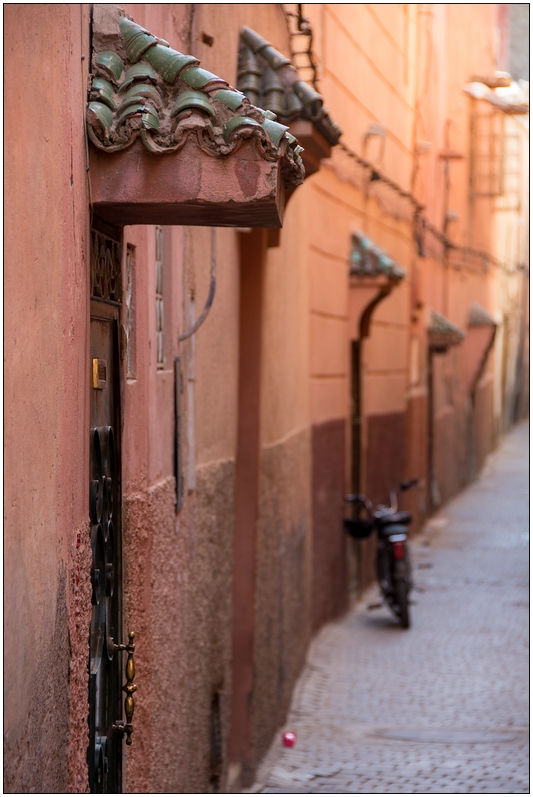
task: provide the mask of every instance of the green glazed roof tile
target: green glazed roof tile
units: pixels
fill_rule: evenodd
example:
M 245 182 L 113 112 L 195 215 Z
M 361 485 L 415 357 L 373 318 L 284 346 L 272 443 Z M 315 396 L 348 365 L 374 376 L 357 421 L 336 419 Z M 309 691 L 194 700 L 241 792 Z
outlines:
M 250 49 L 254 54 L 258 52 L 263 48 L 270 45 L 270 43 L 249 27 L 243 26 L 241 29 L 241 39 Z
M 283 66 L 291 65 L 291 60 L 280 53 L 271 46 L 270 45 L 260 51 L 263 58 L 268 61 L 271 67 L 277 70 L 278 69 Z
M 118 89 L 119 93 L 125 92 L 133 83 L 135 79 L 149 79 L 157 81 L 157 73 L 149 64 L 143 63 L 137 63 L 129 68 L 126 72 L 124 81 Z
M 312 119 L 316 118 L 319 114 L 323 106 L 323 99 L 319 93 L 302 81 L 299 81 L 294 84 L 294 92 L 302 104 L 305 111 Z
M 160 126 L 159 121 L 159 117 L 157 113 L 154 109 L 149 106 L 145 106 L 145 110 L 142 114 L 142 120 L 144 128 L 150 130 L 158 131 Z
M 262 57 L 269 63 L 272 68 L 277 69 L 282 66 L 291 64 L 291 60 L 280 53 L 267 41 L 254 31 L 246 26 L 241 29 L 241 37 L 250 48 L 254 54 L 261 53 Z
M 135 101 L 135 97 L 134 100 L 127 103 L 119 109 L 116 126 L 119 127 L 126 118 L 130 116 L 139 115 L 144 112 L 147 108 L 146 104 L 142 101 Z
M 105 138 L 108 138 L 113 122 L 113 113 L 107 106 L 99 102 L 90 102 L 88 105 L 88 120 L 101 128 L 104 134 Z
M 136 63 L 148 48 L 158 43 L 158 39 L 136 23 L 123 16 L 120 20 L 120 31 L 124 40 L 127 56 L 130 62 Z
M 284 99 L 284 116 L 288 119 L 292 119 L 302 115 L 303 110 L 303 106 L 296 94 L 293 92 L 287 92 Z
M 124 110 L 133 106 L 140 106 L 144 107 L 145 103 L 145 97 L 139 94 L 131 93 L 127 98 L 123 100 L 118 109 L 118 117 L 119 121 L 123 115 Z
M 111 110 L 115 110 L 116 104 L 114 100 L 114 88 L 110 82 L 102 78 L 94 78 L 91 85 L 91 91 L 97 94 L 99 100 L 106 104 Z
M 189 68 L 180 76 L 183 81 L 193 88 L 206 90 L 219 86 L 222 88 L 227 88 L 228 86 L 227 82 L 210 72 L 198 66 L 194 66 Z
M 251 128 L 257 128 L 261 129 L 262 125 L 250 117 L 234 117 L 229 120 L 224 129 L 224 138 L 227 143 L 238 128 L 246 127 Z
M 124 105 L 125 101 L 133 97 L 144 97 L 153 101 L 156 106 L 161 104 L 161 98 L 156 88 L 152 85 L 148 84 L 139 83 L 133 85 L 124 95 L 121 107 Z
M 95 63 L 106 72 L 108 76 L 117 81 L 119 80 L 122 74 L 124 66 L 122 61 L 118 55 L 111 51 L 104 51 L 97 54 L 95 58 Z
M 245 95 L 241 92 L 228 89 L 224 89 L 214 94 L 214 99 L 215 99 L 221 102 L 233 111 L 242 105 L 243 101 L 247 101 Z
M 181 93 L 178 100 L 174 106 L 170 114 L 171 118 L 186 110 L 200 110 L 215 118 L 215 109 L 211 106 L 207 97 L 204 93 L 196 91 L 186 91 Z
M 170 48 L 156 44 L 146 52 L 146 59 L 151 65 L 161 76 L 167 83 L 174 83 L 177 77 L 181 77 L 183 72 L 199 62 L 194 56 L 184 55 Z
M 262 86 L 263 94 L 266 94 L 271 91 L 274 90 L 284 92 L 284 87 L 280 77 L 277 71 L 270 67 L 268 67 L 263 71 L 262 80 Z
M 272 120 L 266 119 L 262 126 L 267 133 L 271 141 L 277 146 L 279 146 L 281 139 L 289 128 L 286 126 Z
M 242 48 L 239 54 L 239 63 L 238 67 L 239 75 L 251 74 L 260 76 L 262 71 L 254 54 L 249 48 Z

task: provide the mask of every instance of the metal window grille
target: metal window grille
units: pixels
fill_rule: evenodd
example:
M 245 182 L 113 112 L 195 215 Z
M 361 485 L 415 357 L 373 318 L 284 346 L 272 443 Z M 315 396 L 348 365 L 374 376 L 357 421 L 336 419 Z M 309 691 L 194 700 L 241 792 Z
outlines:
M 157 226 L 155 231 L 156 241 L 156 254 L 155 258 L 156 272 L 156 335 L 157 369 L 163 369 L 165 364 L 164 351 L 164 332 L 163 297 L 163 227 Z
M 498 198 L 498 210 L 520 210 L 522 183 L 522 146 L 520 136 L 505 131 L 505 114 L 499 111 L 488 111 L 477 107 L 472 113 L 471 124 L 470 189 L 472 197 L 487 197 Z
M 513 134 L 504 134 L 504 141 L 503 197 L 502 202 L 497 205 L 500 209 L 520 211 L 521 203 L 522 181 L 522 146 L 520 136 Z
M 471 120 L 470 190 L 473 197 L 496 197 L 502 195 L 504 187 L 504 114 L 498 111 L 485 111 L 478 108 L 473 110 Z
M 120 303 L 122 299 L 121 246 L 119 239 L 120 233 L 116 231 L 106 234 L 92 227 L 91 232 L 91 261 L 90 265 L 91 285 L 91 296 Z M 104 225 L 105 227 L 111 230 L 110 225 Z

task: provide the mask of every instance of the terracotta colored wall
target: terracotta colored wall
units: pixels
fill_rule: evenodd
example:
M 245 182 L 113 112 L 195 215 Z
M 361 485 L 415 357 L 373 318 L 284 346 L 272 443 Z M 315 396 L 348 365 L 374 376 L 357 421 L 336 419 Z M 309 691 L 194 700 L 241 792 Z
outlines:
M 470 199 L 470 136 L 472 104 L 461 88 L 476 74 L 492 74 L 496 64 L 496 7 L 492 5 L 370 6 L 351 4 L 340 6 L 304 6 L 315 29 L 314 45 L 320 72 L 320 86 L 333 116 L 344 130 L 342 141 L 406 190 L 413 190 L 430 222 L 442 231 L 446 210 L 460 215 L 446 224 L 446 232 L 454 243 L 491 250 L 494 213 L 489 199 Z M 347 359 L 340 358 L 341 343 L 334 340 L 333 327 L 340 328 L 346 315 L 346 280 L 339 277 L 346 270 L 352 229 L 360 229 L 382 247 L 407 271 L 404 281 L 374 310 L 368 339 L 362 340 L 361 393 L 363 422 L 361 428 L 361 486 L 368 492 L 382 494 L 403 477 L 427 477 L 428 428 L 426 414 L 428 388 L 426 327 L 429 307 L 438 310 L 463 329 L 467 328 L 468 311 L 474 300 L 493 313 L 501 300 L 494 290 L 496 272 L 469 268 L 466 262 L 458 268 L 444 266 L 442 246 L 426 233 L 426 258 L 414 252 L 410 210 L 377 182 L 365 188 L 360 170 L 338 151 L 331 159 L 304 187 L 313 191 L 313 218 L 311 237 L 311 409 L 313 421 L 348 415 L 342 397 L 349 395 Z M 487 429 L 487 406 L 481 411 L 484 421 L 468 418 L 465 353 L 460 348 L 440 358 L 446 367 L 438 366 L 433 378 L 436 397 L 433 450 L 434 466 L 444 498 L 456 492 L 468 477 L 468 424 Z M 427 509 L 423 492 L 407 499 L 418 525 Z M 373 121 L 387 126 L 384 148 L 378 138 L 363 138 Z M 507 342 L 518 359 L 518 335 L 508 322 Z M 447 148 L 463 154 L 464 158 L 447 162 L 439 156 Z M 432 144 L 428 154 L 417 154 L 415 144 L 426 140 Z M 383 454 L 383 445 L 393 440 L 401 461 L 392 450 Z M 389 473 L 390 458 L 397 461 L 396 474 Z M 489 381 L 492 367 L 490 359 L 486 366 Z M 395 417 L 395 434 L 388 428 Z M 357 336 L 357 330 L 349 328 L 349 336 Z M 355 278 L 351 292 L 358 291 Z M 485 452 L 493 443 L 483 443 Z M 361 545 L 363 560 L 369 560 Z
M 313 455 L 313 519 L 314 523 L 313 550 L 313 630 L 317 630 L 326 622 L 342 613 L 347 607 L 347 583 L 346 550 L 342 518 L 345 477 L 344 465 L 345 461 L 346 423 L 344 419 L 338 419 L 319 424 L 314 424 L 312 433 Z
M 335 592 L 339 574 L 324 583 L 325 551 L 342 562 L 341 571 L 346 574 L 347 564 L 342 546 L 342 487 L 347 492 L 351 443 L 348 424 L 351 381 L 348 340 L 359 336 L 349 315 L 349 291 L 357 294 L 357 279 L 349 288 L 347 276 L 352 231 L 362 230 L 408 271 L 404 283 L 378 306 L 372 318 L 370 336 L 361 343 L 361 398 L 363 421 L 361 428 L 361 489 L 372 495 L 379 470 L 380 454 L 373 430 L 398 415 L 400 435 L 404 434 L 409 340 L 409 306 L 412 241 L 408 220 L 383 213 L 381 191 L 364 191 L 360 172 L 343 153 L 334 150 L 332 159 L 303 187 L 312 194 L 310 222 L 311 310 L 311 410 L 314 427 L 313 483 L 316 509 L 314 516 L 315 601 L 322 607 L 314 613 L 317 625 L 335 615 L 343 606 Z M 389 177 L 406 186 L 410 179 L 415 80 L 414 67 L 414 9 L 400 6 L 328 5 L 321 7 L 308 4 L 304 8 L 314 27 L 314 49 L 320 68 L 320 86 L 332 115 L 343 130 L 342 142 L 371 161 Z M 373 557 L 359 547 L 361 562 L 349 564 L 366 581 L 373 577 Z M 371 123 L 378 121 L 388 128 L 382 156 L 380 139 L 373 137 L 365 145 L 364 136 Z M 323 464 L 326 452 L 330 463 L 335 458 L 335 479 L 329 480 Z M 344 429 L 344 446 L 330 431 Z M 394 434 L 395 446 L 404 444 Z
M 459 245 L 468 245 L 491 251 L 494 217 L 490 200 L 470 196 L 471 116 L 477 109 L 474 102 L 460 90 L 474 75 L 491 75 L 496 67 L 495 33 L 497 7 L 493 5 L 449 4 L 442 6 L 432 6 L 430 14 L 420 23 L 420 63 L 428 65 L 427 72 L 440 82 L 441 92 L 427 92 L 421 102 L 417 137 L 434 143 L 432 150 L 420 158 L 416 188 L 419 196 L 427 202 L 426 212 L 437 227 L 442 230 L 446 209 L 458 214 L 458 218 L 449 222 L 446 231 L 451 240 Z M 458 490 L 482 466 L 482 460 L 472 456 L 472 425 L 478 422 L 470 416 L 468 393 L 468 375 L 472 369 L 469 341 L 448 354 L 435 357 L 434 389 L 435 393 L 434 442 L 434 471 L 441 500 L 445 500 Z M 422 289 L 424 301 L 466 331 L 469 308 L 473 302 L 479 303 L 489 312 L 495 313 L 499 299 L 493 288 L 497 274 L 493 268 L 486 271 L 470 267 L 464 259 L 461 268 L 443 268 L 442 251 L 426 236 L 429 257 L 419 264 L 425 272 Z M 463 155 L 462 159 L 448 161 L 449 191 L 446 199 L 446 164 L 438 155 L 444 149 L 451 149 Z M 490 443 L 484 445 L 483 457 L 492 444 L 492 436 L 484 419 Z M 479 351 L 474 358 L 479 366 Z M 490 375 L 491 365 L 486 366 Z
M 402 480 L 405 469 L 405 460 L 406 418 L 405 413 L 391 413 L 387 415 L 368 416 L 367 489 L 372 501 L 382 503 L 387 499 L 391 489 L 396 486 Z
M 485 459 L 495 445 L 493 423 L 493 382 L 490 374 L 481 380 L 476 389 L 474 419 L 475 450 L 477 471 L 478 473 L 481 468 Z
M 86 722 L 88 633 L 90 605 L 87 485 L 88 473 L 88 264 L 88 208 L 83 130 L 84 118 L 84 87 L 88 50 L 88 7 L 76 5 L 13 5 L 5 11 L 5 209 L 5 277 L 4 340 L 6 358 L 4 436 L 5 449 L 4 604 L 4 789 L 8 792 L 45 792 L 84 791 L 86 782 L 85 746 L 88 735 Z
M 495 216 L 492 232 L 493 246 L 499 257 L 513 268 L 515 264 L 520 264 L 523 270 L 513 273 L 499 272 L 493 286 L 493 302 L 499 307 L 500 313 L 497 319 L 500 323 L 495 344 L 493 401 L 495 420 L 495 434 L 499 435 L 521 416 L 528 403 L 519 397 L 527 395 L 529 360 L 528 347 L 529 245 L 529 187 L 525 175 L 529 172 L 528 117 L 506 117 L 504 130 L 514 154 L 512 167 L 515 172 L 519 169 L 521 173 L 506 181 L 504 194 L 495 200 L 496 207 L 501 209 Z
M 257 537 L 261 475 L 260 452 L 261 398 L 261 354 L 263 339 L 263 314 L 266 256 L 266 233 L 261 229 L 242 236 L 240 244 L 239 369 L 238 400 L 238 420 L 235 487 L 235 524 L 234 541 L 232 643 L 232 710 L 229 746 L 231 762 L 242 766 L 244 779 L 251 778 L 253 773 L 252 732 L 256 614 L 258 599 L 256 588 L 256 564 L 260 550 Z
M 405 453 L 405 474 L 407 478 L 418 478 L 423 479 L 427 471 L 428 445 L 428 417 L 427 396 L 425 391 L 416 391 L 412 389 L 407 411 L 407 443 Z M 402 497 L 403 504 L 413 517 L 412 531 L 419 530 L 428 510 L 426 490 L 423 488 L 414 492 L 408 492 Z
M 311 582 L 311 513 L 309 497 L 309 483 L 311 444 L 309 430 L 303 430 L 274 445 L 263 447 L 261 455 L 261 488 L 257 534 L 255 647 L 254 666 L 254 688 L 252 700 L 252 715 L 253 763 L 255 767 L 267 751 L 277 730 L 285 721 L 294 685 L 304 663 L 311 632 L 312 589 Z

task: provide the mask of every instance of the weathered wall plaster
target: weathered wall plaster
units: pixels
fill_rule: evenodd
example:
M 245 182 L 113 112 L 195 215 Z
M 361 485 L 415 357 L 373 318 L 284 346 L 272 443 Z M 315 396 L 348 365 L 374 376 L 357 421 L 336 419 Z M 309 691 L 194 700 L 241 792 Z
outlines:
M 5 308 L 5 444 L 5 537 L 4 626 L 5 640 L 4 789 L 10 792 L 65 792 L 69 786 L 85 789 L 86 765 L 74 739 L 83 745 L 88 624 L 90 605 L 85 604 L 90 587 L 87 550 L 88 416 L 87 354 L 88 350 L 88 207 L 84 136 L 84 88 L 88 50 L 88 5 L 12 5 L 5 13 L 6 52 L 5 190 L 10 199 L 5 212 L 5 290 L 9 300 Z M 31 81 L 20 77 L 31 73 Z
M 264 448 L 261 457 L 261 470 L 262 476 L 257 529 L 257 559 L 256 608 L 252 708 L 252 765 L 256 766 L 267 750 L 277 729 L 284 721 L 289 705 L 294 684 L 304 662 L 312 631 L 312 587 L 311 508 L 309 484 L 309 468 L 311 457 L 311 441 L 309 429 L 296 433 L 284 441 Z

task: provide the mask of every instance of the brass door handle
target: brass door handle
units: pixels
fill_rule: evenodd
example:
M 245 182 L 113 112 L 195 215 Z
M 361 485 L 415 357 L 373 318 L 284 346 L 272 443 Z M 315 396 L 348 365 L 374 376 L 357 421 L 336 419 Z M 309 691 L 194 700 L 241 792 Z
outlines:
M 135 642 L 134 644 L 135 632 L 129 631 L 129 643 L 126 645 L 120 644 L 115 646 L 115 650 L 120 651 L 126 651 L 128 655 L 125 668 L 126 684 L 121 688 L 126 694 L 124 705 L 126 721 L 120 721 L 112 728 L 122 734 L 127 736 L 126 743 L 128 746 L 132 744 L 131 736 L 134 730 L 132 723 L 135 705 L 133 694 L 138 688 L 133 681 L 135 674 L 135 664 L 134 660 Z

